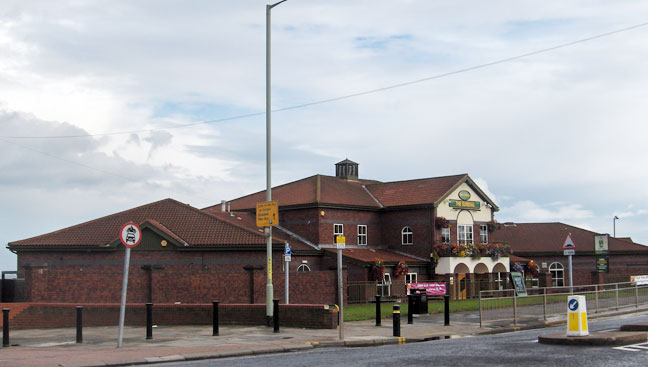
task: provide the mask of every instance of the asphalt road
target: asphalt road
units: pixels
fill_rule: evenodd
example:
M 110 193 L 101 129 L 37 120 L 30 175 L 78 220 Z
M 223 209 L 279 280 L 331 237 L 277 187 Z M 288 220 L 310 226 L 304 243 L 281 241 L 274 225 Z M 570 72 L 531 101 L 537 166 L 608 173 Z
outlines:
M 564 330 L 563 326 L 558 328 L 551 328 L 525 331 L 487 336 L 443 340 L 409 344 L 359 348 L 325 348 L 302 352 L 189 362 L 164 364 L 164 366 L 191 367 L 222 366 L 242 367 L 263 366 L 324 366 L 331 367 L 372 366 L 553 366 L 575 367 L 580 366 L 648 366 L 648 342 L 645 350 L 638 347 L 617 348 L 613 347 L 586 347 L 546 345 L 537 343 L 538 335 L 560 332 Z M 635 322 L 648 322 L 648 315 L 632 315 L 591 322 L 589 331 L 617 330 L 623 324 Z

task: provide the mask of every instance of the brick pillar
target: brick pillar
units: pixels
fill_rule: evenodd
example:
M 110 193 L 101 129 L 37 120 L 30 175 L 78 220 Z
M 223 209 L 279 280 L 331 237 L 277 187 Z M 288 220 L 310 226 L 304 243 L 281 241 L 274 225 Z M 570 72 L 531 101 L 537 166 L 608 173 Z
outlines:
M 477 295 L 476 291 L 478 288 L 476 284 L 476 277 L 474 273 L 468 273 L 467 276 L 467 299 L 473 298 Z
M 32 292 L 33 274 L 33 270 L 31 267 L 25 266 L 24 275 L 24 301 L 27 302 L 31 302 L 32 300 Z
M 595 271 L 596 272 L 592 272 L 592 284 L 604 284 L 604 273 Z
M 265 266 L 257 266 L 247 265 L 243 267 L 243 269 L 249 272 L 249 303 L 254 305 L 255 301 L 255 291 L 254 293 L 255 285 L 255 270 L 265 270 Z
M 25 272 L 25 279 L 24 292 L 25 302 L 30 302 L 39 301 L 44 299 L 47 300 L 46 292 L 47 288 L 47 270 L 48 264 L 43 263 L 41 264 L 29 264 L 24 266 Z M 37 296 L 40 295 L 40 298 Z
M 542 269 L 539 275 L 539 286 L 542 287 L 551 288 L 552 279 L 551 275 L 552 274 L 545 269 Z
M 455 292 L 456 282 L 456 275 L 454 274 L 445 274 L 446 290 L 447 294 L 451 297 L 449 298 L 455 300 L 456 290 Z M 451 280 L 450 282 L 451 277 L 453 277 L 453 282 L 451 285 Z
M 489 291 L 493 291 L 495 289 L 494 278 L 494 274 L 492 273 L 488 273 L 488 289 Z

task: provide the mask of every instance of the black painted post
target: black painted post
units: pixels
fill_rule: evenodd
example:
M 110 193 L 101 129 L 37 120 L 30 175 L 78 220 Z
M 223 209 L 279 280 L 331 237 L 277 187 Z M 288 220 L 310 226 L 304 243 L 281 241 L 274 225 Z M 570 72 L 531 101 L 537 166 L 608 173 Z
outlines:
M 381 296 L 379 295 L 374 296 L 376 297 L 376 326 L 381 326 Z
M 279 299 L 274 299 L 273 302 L 273 313 L 274 329 L 274 333 L 279 333 L 280 329 L 279 328 Z
M 408 324 L 413 324 L 414 305 L 413 297 L 415 297 L 411 294 L 410 294 L 406 297 L 408 297 Z
M 213 336 L 218 336 L 219 334 L 219 301 L 214 300 L 216 301 L 212 301 L 213 307 Z
M 393 336 L 395 337 L 399 337 L 401 336 L 400 329 L 400 305 L 394 305 L 393 308 Z
M 153 339 L 152 326 L 152 310 L 153 304 L 151 303 L 146 303 L 146 339 Z
M 449 305 L 450 297 L 448 294 L 444 295 L 444 326 L 449 326 L 450 324 L 450 313 L 449 315 L 450 309 Z
M 10 309 L 4 308 L 2 309 L 3 315 L 3 347 L 8 347 L 10 346 L 9 335 L 9 315 Z
M 76 343 L 83 343 L 83 315 L 82 317 L 83 311 L 83 306 L 76 306 Z

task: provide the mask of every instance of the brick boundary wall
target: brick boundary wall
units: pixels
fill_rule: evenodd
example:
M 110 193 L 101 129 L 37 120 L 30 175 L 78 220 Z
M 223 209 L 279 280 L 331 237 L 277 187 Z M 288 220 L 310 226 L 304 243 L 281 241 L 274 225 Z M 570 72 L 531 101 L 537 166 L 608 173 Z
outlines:
M 83 306 L 83 326 L 118 326 L 120 304 L 20 303 L 2 303 L 0 308 L 10 308 L 10 329 L 56 328 L 75 327 L 76 323 L 76 306 Z M 300 305 L 294 304 L 288 305 L 280 304 L 280 326 L 320 329 L 337 329 L 338 312 L 334 309 L 324 305 Z M 153 304 L 153 324 L 162 325 L 212 325 L 212 304 Z M 265 304 L 220 304 L 219 309 L 219 325 L 266 325 Z M 146 309 L 145 304 L 128 304 L 126 308 L 125 325 L 134 326 L 145 326 L 146 320 Z

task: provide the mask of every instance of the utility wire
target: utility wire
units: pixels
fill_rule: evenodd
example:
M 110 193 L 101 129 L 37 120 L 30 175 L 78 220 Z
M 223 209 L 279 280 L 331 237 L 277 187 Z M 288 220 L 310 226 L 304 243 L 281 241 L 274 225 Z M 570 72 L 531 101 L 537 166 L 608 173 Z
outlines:
M 112 172 L 93 167 L 88 165 L 56 156 L 46 152 L 27 146 L 10 141 L 2 138 L 1 140 L 7 143 L 27 150 L 47 156 L 51 158 L 65 162 L 70 164 L 77 165 L 83 167 L 87 169 L 94 170 L 106 174 L 120 178 L 129 181 L 134 182 L 138 182 L 138 180 Z
M 623 28 L 558 45 L 490 62 L 448 72 L 428 77 L 383 87 L 327 99 L 281 108 L 271 110 L 271 112 L 280 112 L 308 107 L 381 92 L 433 80 L 455 75 L 480 69 L 548 52 L 605 37 L 624 32 L 647 26 L 648 22 L 646 22 Z M 135 134 L 139 133 L 190 127 L 207 124 L 211 124 L 240 119 L 264 115 L 266 112 L 257 112 L 243 115 L 177 125 L 157 128 L 92 134 L 67 135 L 53 136 L 0 136 L 0 138 L 11 139 L 53 139 L 80 138 L 129 134 Z
M 99 172 L 112 176 L 134 183 L 146 183 L 146 180 L 142 181 L 135 178 L 122 175 L 114 172 L 101 169 L 78 162 L 60 157 L 37 149 L 1 138 L 0 137 L 0 141 L 28 150 L 32 152 L 44 155 L 53 159 L 59 160 L 70 164 L 80 166 L 80 167 Z M 205 202 L 209 203 L 213 200 L 199 195 L 193 195 L 193 197 L 201 199 Z

